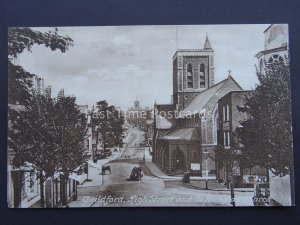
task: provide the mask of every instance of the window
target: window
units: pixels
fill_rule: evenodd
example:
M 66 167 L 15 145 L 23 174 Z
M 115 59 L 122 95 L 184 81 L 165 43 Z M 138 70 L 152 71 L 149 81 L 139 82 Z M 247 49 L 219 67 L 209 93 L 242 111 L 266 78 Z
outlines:
M 283 58 L 280 56 L 276 54 L 274 55 L 272 55 L 268 60 L 268 64 L 271 64 L 277 62 L 283 62 Z
M 187 69 L 187 87 L 189 88 L 193 88 L 193 71 L 192 64 L 188 64 Z
M 224 105 L 223 108 L 223 121 L 226 122 L 224 121 L 229 121 L 229 106 L 227 103 L 226 108 Z
M 200 65 L 199 71 L 200 73 L 199 72 L 200 76 L 200 88 L 205 88 L 205 66 L 203 63 Z
M 227 148 L 225 147 L 229 148 L 230 146 L 230 135 L 228 131 L 225 131 L 224 134 L 224 147 Z
M 226 110 L 226 121 L 229 121 L 229 105 L 227 103 Z

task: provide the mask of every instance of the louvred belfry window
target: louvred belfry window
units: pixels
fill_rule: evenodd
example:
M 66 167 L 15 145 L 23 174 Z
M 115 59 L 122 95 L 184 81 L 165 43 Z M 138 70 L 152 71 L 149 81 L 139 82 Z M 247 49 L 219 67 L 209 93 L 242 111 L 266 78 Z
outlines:
M 205 65 L 202 63 L 200 66 L 199 70 L 200 74 L 200 88 L 205 88 Z
M 187 69 L 187 87 L 189 88 L 193 88 L 193 71 L 192 64 L 188 64 Z

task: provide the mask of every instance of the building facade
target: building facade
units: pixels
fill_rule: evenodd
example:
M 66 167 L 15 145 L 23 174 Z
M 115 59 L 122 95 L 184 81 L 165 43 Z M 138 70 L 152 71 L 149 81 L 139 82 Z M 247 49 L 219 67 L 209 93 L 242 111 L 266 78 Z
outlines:
M 185 49 L 177 50 L 173 57 L 173 102 L 179 110 L 182 110 L 194 96 L 203 91 L 211 87 L 214 83 L 214 51 L 211 46 L 211 45 L 207 35 L 203 49 Z
M 239 130 L 243 128 L 239 122 L 247 119 L 247 114 L 240 111 L 239 108 L 244 106 L 245 102 L 245 97 L 251 95 L 251 91 L 231 91 L 220 99 L 218 102 L 219 120 L 218 139 L 218 145 L 215 151 L 216 157 L 216 177 L 218 181 L 228 184 L 231 179 L 234 179 L 234 183 L 236 187 L 253 186 L 255 180 L 267 181 L 267 171 L 265 168 L 253 165 L 248 168 L 247 166 L 242 164 L 242 159 L 243 155 L 241 150 L 242 146 L 240 142 L 239 134 Z
M 147 120 L 151 120 L 153 117 L 153 110 L 148 107 L 141 107 L 140 102 L 141 101 L 135 100 L 134 102 L 134 106 L 130 108 L 124 113 L 126 118 L 129 123 L 130 124 L 146 132 L 147 132 Z
M 286 58 L 289 58 L 289 54 L 288 43 L 289 43 L 288 36 L 288 25 L 286 24 L 271 24 L 264 32 L 264 50 L 263 50 L 259 52 L 254 56 L 258 59 L 258 63 L 260 72 L 263 72 L 265 66 L 268 64 L 278 61 L 282 61 Z
M 215 170 L 214 149 L 217 145 L 218 108 L 217 103 L 220 98 L 232 90 L 243 90 L 230 74 L 227 78 L 214 85 L 214 51 L 207 36 L 205 42 L 203 49 L 192 49 L 178 50 L 173 57 L 173 104 L 165 105 L 156 105 L 157 110 L 155 120 L 156 125 L 162 120 L 169 123 L 163 130 L 156 126 L 154 130 L 155 135 L 153 139 L 154 161 L 156 165 L 169 174 L 173 174 L 187 170 L 197 170 L 202 173 L 204 164 L 208 164 L 209 175 L 215 175 Z M 204 152 L 208 153 L 209 157 L 206 161 L 203 156 Z

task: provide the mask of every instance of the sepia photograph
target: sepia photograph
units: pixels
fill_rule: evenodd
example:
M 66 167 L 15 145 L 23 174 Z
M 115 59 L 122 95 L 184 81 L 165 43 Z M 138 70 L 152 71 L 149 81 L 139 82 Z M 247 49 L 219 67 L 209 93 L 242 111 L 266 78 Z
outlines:
M 8 94 L 7 204 L 8 208 L 75 208 L 98 207 L 262 207 L 295 206 L 294 170 L 289 43 L 289 24 L 199 25 L 88 26 L 58 27 L 8 27 Z

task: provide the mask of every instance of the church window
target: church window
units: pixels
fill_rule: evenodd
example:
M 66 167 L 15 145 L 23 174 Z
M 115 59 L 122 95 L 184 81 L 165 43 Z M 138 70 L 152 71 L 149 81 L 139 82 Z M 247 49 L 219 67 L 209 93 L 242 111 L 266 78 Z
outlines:
M 276 54 L 272 55 L 268 60 L 268 64 L 271 64 L 277 62 L 283 62 L 283 58 L 280 56 Z
M 226 108 L 224 105 L 223 108 L 223 121 L 226 122 L 224 121 L 229 121 L 229 106 L 227 103 Z
M 205 65 L 202 63 L 200 66 L 199 70 L 200 74 L 200 88 L 205 88 Z
M 226 110 L 226 121 L 229 121 L 229 105 L 227 103 Z
M 189 88 L 193 88 L 193 71 L 192 64 L 188 64 L 187 69 L 187 87 Z
M 225 147 L 229 148 L 230 146 L 230 134 L 227 130 L 225 133 L 224 131 L 224 147 L 227 148 Z

